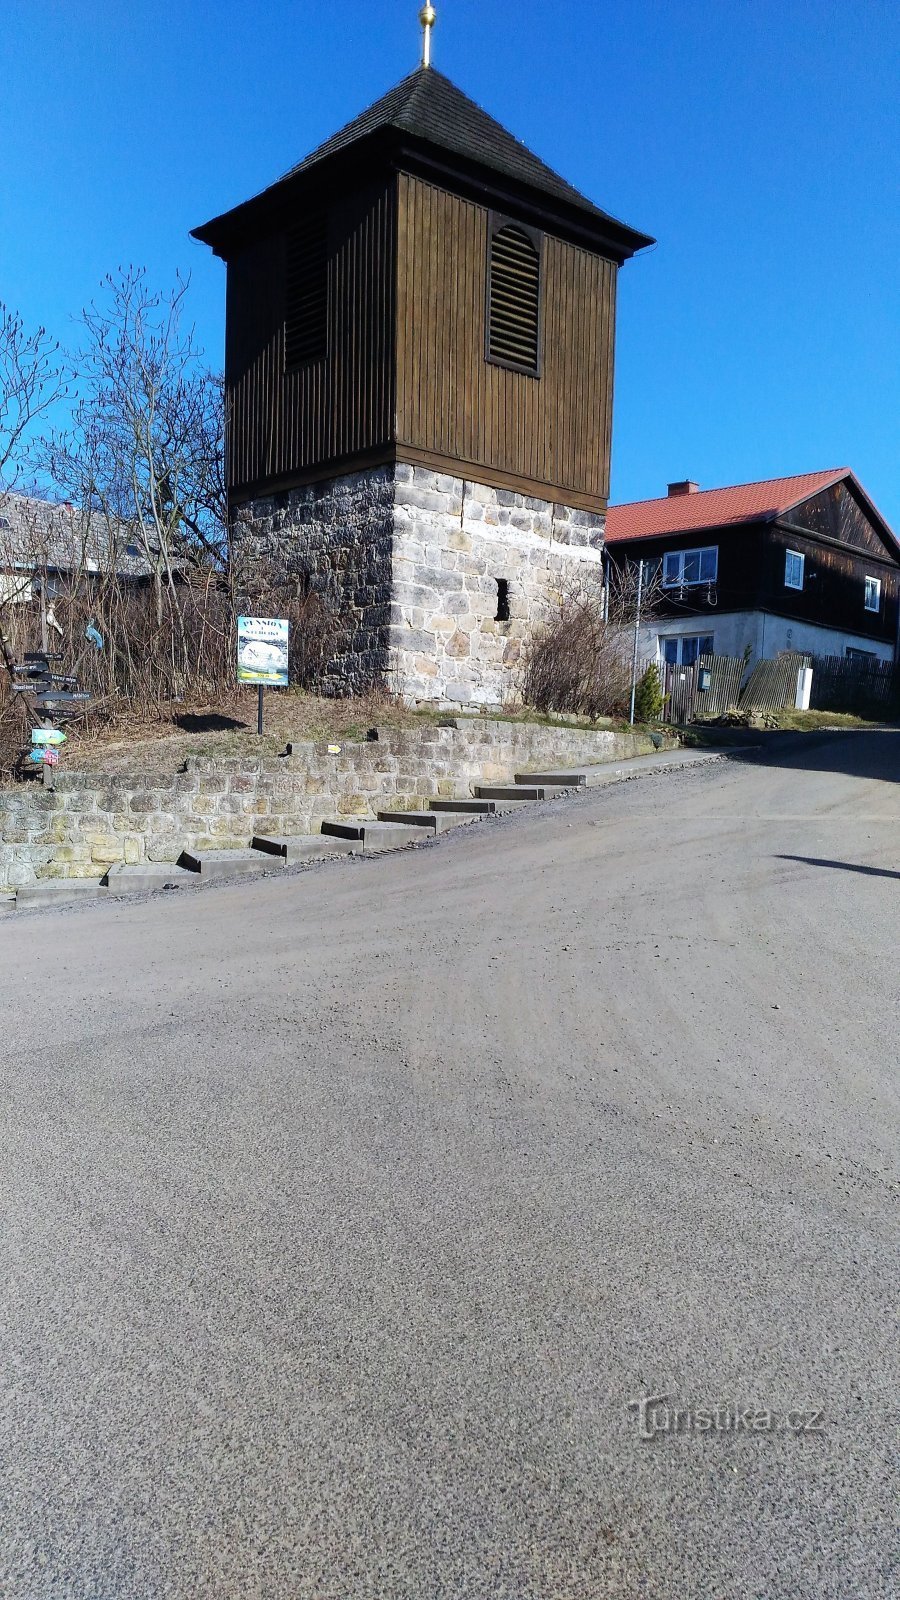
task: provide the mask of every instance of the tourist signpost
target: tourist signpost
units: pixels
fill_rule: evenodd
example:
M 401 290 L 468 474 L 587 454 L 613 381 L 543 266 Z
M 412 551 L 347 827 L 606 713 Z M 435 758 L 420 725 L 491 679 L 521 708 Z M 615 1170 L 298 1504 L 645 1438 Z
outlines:
M 76 677 L 59 672 L 54 665 L 61 658 L 44 650 L 25 652 L 22 661 L 12 663 L 13 693 L 26 696 L 36 719 L 45 719 L 42 725 L 31 727 L 31 749 L 22 755 L 30 768 L 41 767 L 45 785 L 50 785 L 52 769 L 59 764 L 59 751 L 68 736 L 55 723 L 78 714 L 91 699 L 90 693 L 78 690 Z

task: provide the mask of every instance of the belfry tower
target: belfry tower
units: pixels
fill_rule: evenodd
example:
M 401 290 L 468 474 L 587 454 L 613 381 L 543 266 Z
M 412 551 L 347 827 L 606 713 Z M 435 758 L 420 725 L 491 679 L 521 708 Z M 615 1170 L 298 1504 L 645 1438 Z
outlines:
M 421 11 L 425 49 L 418 69 L 260 194 L 193 231 L 227 264 L 226 382 L 228 414 L 227 475 L 231 508 L 250 547 L 323 594 L 347 618 L 344 647 L 328 667 L 326 687 L 340 693 L 383 680 L 407 699 L 456 706 L 495 706 L 508 694 L 528 627 L 544 619 L 562 582 L 601 563 L 610 466 L 616 277 L 622 263 L 653 240 L 606 214 L 566 182 L 429 64 L 433 6 Z

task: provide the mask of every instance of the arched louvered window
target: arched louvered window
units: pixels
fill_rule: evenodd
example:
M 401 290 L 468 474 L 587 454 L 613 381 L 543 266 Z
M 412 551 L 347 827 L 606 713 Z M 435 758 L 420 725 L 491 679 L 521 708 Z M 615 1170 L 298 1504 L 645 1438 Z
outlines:
M 541 269 L 540 236 L 520 225 L 504 222 L 496 222 L 490 235 L 487 298 L 487 356 L 489 360 L 535 375 L 540 371 L 540 309 Z
M 289 369 L 325 355 L 327 350 L 327 272 L 326 219 L 322 212 L 308 214 L 290 230 L 286 243 L 285 339 L 284 344 L 285 367 Z

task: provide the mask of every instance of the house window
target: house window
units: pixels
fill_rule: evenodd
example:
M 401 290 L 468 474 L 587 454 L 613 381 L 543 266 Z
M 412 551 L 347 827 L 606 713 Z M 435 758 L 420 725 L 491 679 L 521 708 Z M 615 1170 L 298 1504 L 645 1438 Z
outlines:
M 327 351 L 327 278 L 326 220 L 323 212 L 309 214 L 288 233 L 286 244 L 286 273 L 284 347 L 285 368 L 289 370 L 325 355 Z
M 845 655 L 848 660 L 861 661 L 877 661 L 878 657 L 877 652 L 847 646 L 845 651 Z
M 867 575 L 865 581 L 865 610 L 876 613 L 880 611 L 881 580 Z
M 496 227 L 490 238 L 487 295 L 487 360 L 536 376 L 539 370 L 541 261 L 540 235 L 519 225 L 504 223 Z
M 715 583 L 717 579 L 718 557 L 718 547 L 706 547 L 697 549 L 666 552 L 663 561 L 663 587 L 677 587 Z
M 803 554 L 792 550 L 785 550 L 785 562 L 784 583 L 786 587 L 797 590 L 802 590 L 804 586 L 804 569 L 805 559 Z
M 666 665 L 680 666 L 692 666 L 700 656 L 714 653 L 714 635 L 690 635 L 686 636 L 669 637 L 660 639 L 663 660 Z

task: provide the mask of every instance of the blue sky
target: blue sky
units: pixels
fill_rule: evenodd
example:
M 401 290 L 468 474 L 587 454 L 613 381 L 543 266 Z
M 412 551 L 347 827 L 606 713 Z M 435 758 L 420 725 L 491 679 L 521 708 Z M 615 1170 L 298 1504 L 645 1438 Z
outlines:
M 657 247 L 621 272 L 612 496 L 620 501 L 663 493 L 667 480 L 691 476 L 705 486 L 848 464 L 900 530 L 900 8 L 883 0 L 681 0 L 678 5 L 639 0 L 436 0 L 435 64 L 601 206 L 658 238 Z M 192 316 L 213 364 L 222 362 L 225 270 L 187 230 L 262 187 L 412 68 L 418 56 L 417 0 L 143 0 L 2 0 L 3 95 L 0 99 L 0 297 L 62 338 L 108 269 L 142 263 L 160 285 L 190 272 Z

